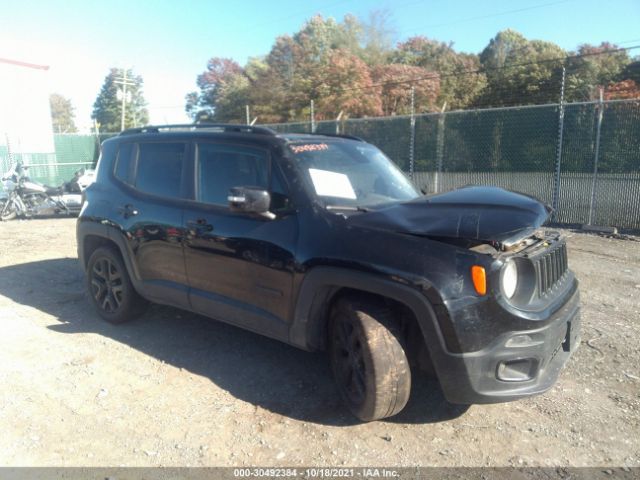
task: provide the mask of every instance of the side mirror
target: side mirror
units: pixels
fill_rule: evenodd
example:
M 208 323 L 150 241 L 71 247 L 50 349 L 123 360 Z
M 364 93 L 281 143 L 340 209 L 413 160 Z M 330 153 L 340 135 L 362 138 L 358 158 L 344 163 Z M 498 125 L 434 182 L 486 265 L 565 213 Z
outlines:
M 228 197 L 229 206 L 232 211 L 247 213 L 251 213 L 259 215 L 269 219 L 275 219 L 275 215 L 269 211 L 271 200 L 269 192 L 258 187 L 234 187 L 230 189 L 230 194 Z

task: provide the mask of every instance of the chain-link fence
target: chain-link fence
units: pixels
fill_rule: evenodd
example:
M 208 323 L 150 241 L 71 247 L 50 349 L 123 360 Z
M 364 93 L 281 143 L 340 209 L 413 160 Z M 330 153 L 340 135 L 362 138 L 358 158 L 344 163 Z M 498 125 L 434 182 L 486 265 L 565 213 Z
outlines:
M 557 104 L 458 111 L 410 116 L 343 120 L 316 123 L 316 133 L 337 133 L 357 136 L 378 146 L 411 177 L 415 184 L 427 193 L 437 193 L 472 184 L 498 186 L 535 196 L 555 208 L 554 222 L 569 224 L 588 224 L 635 229 L 640 228 L 640 100 L 613 100 L 574 103 L 561 105 Z M 267 125 L 279 132 L 307 133 L 311 131 L 311 123 Z

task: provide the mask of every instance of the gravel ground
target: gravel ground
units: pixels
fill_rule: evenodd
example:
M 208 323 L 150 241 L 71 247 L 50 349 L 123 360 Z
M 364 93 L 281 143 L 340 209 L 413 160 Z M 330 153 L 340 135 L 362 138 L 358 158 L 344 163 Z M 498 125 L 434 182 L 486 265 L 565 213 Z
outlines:
M 581 281 L 583 316 L 582 344 L 553 388 L 544 395 L 512 403 L 463 408 L 445 403 L 436 382 L 417 378 L 408 408 L 392 419 L 360 425 L 339 403 L 324 354 L 311 354 L 209 319 L 167 307 L 153 306 L 140 320 L 117 327 L 102 322 L 85 299 L 83 277 L 76 260 L 75 219 L 45 219 L 0 223 L 0 465 L 69 466 L 296 466 L 300 465 L 455 466 L 640 466 L 640 243 L 635 239 L 614 239 L 568 231 L 570 264 Z

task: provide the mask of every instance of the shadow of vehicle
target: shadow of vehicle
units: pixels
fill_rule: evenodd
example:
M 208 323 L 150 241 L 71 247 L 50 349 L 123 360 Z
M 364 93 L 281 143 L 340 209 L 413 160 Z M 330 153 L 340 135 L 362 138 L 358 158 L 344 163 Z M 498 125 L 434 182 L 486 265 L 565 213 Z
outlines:
M 76 258 L 59 258 L 9 266 L 0 268 L 0 293 L 18 303 L 28 305 L 57 318 L 61 323 L 47 327 L 56 332 L 66 334 L 95 333 L 112 339 L 174 366 L 208 378 L 219 387 L 228 391 L 238 398 L 275 413 L 304 421 L 330 425 L 351 425 L 359 422 L 341 403 L 324 353 L 308 353 L 284 344 L 202 316 L 163 306 L 152 305 L 142 318 L 126 324 L 115 326 L 104 321 L 94 312 L 85 295 L 84 276 Z M 398 415 L 385 421 L 404 423 L 432 423 L 444 421 L 460 416 L 468 408 L 449 404 L 445 401 L 437 381 L 427 379 L 424 375 L 415 375 L 412 395 L 406 408 Z

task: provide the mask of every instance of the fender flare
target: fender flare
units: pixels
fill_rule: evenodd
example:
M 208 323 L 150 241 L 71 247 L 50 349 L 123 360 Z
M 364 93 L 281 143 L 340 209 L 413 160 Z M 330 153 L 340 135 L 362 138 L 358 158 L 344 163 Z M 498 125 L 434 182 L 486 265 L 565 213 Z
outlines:
M 118 248 L 130 278 L 136 289 L 140 286 L 141 280 L 137 266 L 131 260 L 133 254 L 130 249 L 121 232 L 113 226 L 94 222 L 83 221 L 79 221 L 77 227 L 77 238 L 82 241 L 78 241 L 78 257 L 84 272 L 88 259 L 84 250 L 84 241 L 87 236 L 93 236 L 100 237 L 113 243 Z
M 294 316 L 290 331 L 290 343 L 300 348 L 311 351 L 320 350 L 324 347 L 324 338 L 323 334 L 326 323 L 326 306 L 338 289 L 347 288 L 375 294 L 395 300 L 409 308 L 413 313 L 419 325 L 428 349 L 433 357 L 438 357 L 446 351 L 443 337 L 438 326 L 438 320 L 432 301 L 439 297 L 431 285 L 426 285 L 427 291 L 423 292 L 404 284 L 392 281 L 380 275 L 334 267 L 315 267 L 306 274 L 299 291 L 294 311 Z

